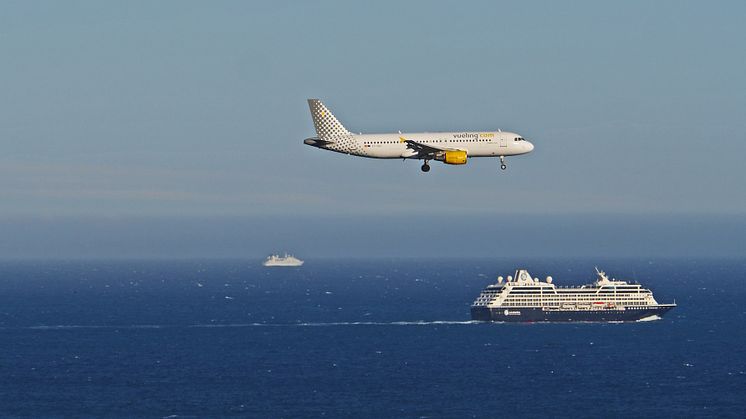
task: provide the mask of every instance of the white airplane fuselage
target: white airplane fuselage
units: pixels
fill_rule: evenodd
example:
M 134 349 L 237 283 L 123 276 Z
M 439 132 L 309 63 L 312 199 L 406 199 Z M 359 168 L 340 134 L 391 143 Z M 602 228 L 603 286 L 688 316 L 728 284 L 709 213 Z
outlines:
M 481 131 L 479 132 L 444 132 L 422 133 L 368 134 L 356 134 L 348 135 L 344 145 L 340 146 L 336 143 L 322 144 L 309 144 L 318 138 L 307 139 L 307 144 L 320 148 L 347 154 L 364 157 L 387 159 L 418 158 L 418 153 L 409 147 L 405 140 L 411 140 L 415 142 L 440 148 L 456 149 L 466 151 L 468 157 L 492 157 L 521 155 L 531 152 L 535 146 L 516 133 L 504 131 Z

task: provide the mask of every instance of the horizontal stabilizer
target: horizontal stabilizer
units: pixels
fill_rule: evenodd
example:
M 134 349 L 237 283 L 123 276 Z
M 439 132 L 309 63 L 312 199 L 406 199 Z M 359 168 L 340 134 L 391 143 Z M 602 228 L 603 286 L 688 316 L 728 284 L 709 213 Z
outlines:
M 317 137 L 313 137 L 304 140 L 304 144 L 318 147 L 322 147 L 334 143 L 334 141 L 324 140 L 320 139 Z

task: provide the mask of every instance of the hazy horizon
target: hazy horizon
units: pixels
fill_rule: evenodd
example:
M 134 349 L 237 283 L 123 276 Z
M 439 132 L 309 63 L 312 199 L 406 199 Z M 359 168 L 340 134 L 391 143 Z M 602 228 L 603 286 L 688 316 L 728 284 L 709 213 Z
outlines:
M 746 217 L 658 216 L 615 216 L 597 215 L 575 216 L 508 214 L 502 218 L 486 215 L 455 218 L 450 216 L 288 217 L 73 217 L 0 219 L 0 259 L 161 258 L 231 258 L 254 259 L 262 258 L 273 252 L 291 252 L 305 259 L 322 258 L 449 258 L 492 258 L 511 257 L 519 261 L 528 258 L 660 258 L 680 257 L 695 258 L 743 258 L 746 233 Z

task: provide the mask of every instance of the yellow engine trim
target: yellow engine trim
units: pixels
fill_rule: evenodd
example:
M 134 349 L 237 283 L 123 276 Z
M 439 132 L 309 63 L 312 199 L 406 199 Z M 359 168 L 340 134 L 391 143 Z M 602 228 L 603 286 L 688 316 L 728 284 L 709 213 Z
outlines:
M 456 150 L 454 151 L 444 151 L 443 162 L 447 164 L 456 165 L 467 164 L 467 151 Z

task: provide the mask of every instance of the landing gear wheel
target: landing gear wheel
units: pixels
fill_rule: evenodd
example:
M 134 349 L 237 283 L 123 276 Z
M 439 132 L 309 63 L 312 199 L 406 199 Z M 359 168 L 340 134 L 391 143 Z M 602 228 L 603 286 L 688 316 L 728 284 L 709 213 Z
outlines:
M 504 164 L 503 163 L 500 167 L 502 170 L 506 170 L 507 168 L 508 167 Z
M 501 165 L 500 167 L 502 170 L 506 170 L 507 168 L 507 164 L 506 166 L 504 156 L 499 156 Z
M 429 172 L 430 168 L 430 166 L 426 163 L 424 163 L 421 167 L 422 172 Z

